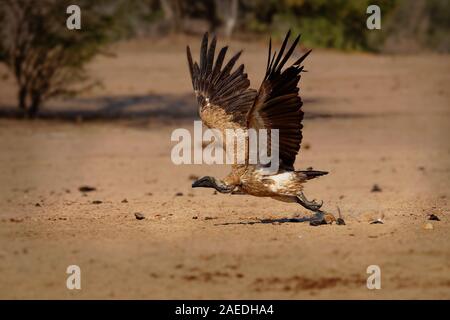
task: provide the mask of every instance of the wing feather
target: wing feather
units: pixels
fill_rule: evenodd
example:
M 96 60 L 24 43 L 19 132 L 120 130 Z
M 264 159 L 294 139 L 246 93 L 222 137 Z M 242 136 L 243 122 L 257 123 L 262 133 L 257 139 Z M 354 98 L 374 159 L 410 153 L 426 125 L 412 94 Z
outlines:
M 311 51 L 309 51 L 302 56 L 290 66 L 283 70 L 283 68 L 293 53 L 299 41 L 300 35 L 295 39 L 285 54 L 290 34 L 290 30 L 286 35 L 278 54 L 275 51 L 272 57 L 271 51 L 272 45 L 270 39 L 269 44 L 269 51 L 265 76 L 254 102 L 247 114 L 247 124 L 248 128 L 264 129 L 279 129 L 279 154 L 282 166 L 286 168 L 292 169 L 302 141 L 302 129 L 303 111 L 301 110 L 302 102 L 299 92 L 298 84 L 304 67 L 300 65 Z M 270 148 L 270 141 L 268 145 Z
M 244 70 L 244 64 L 232 71 L 242 52 L 241 50 L 237 53 L 223 66 L 228 47 L 223 47 L 219 52 L 215 61 L 216 37 L 213 38 L 210 45 L 208 47 L 208 33 L 205 33 L 202 40 L 200 50 L 200 65 L 193 61 L 191 52 L 189 46 L 187 48 L 187 58 L 193 86 L 197 99 L 199 107 L 199 114 L 203 121 L 208 127 L 223 130 L 228 128 L 233 129 L 240 128 L 245 129 L 247 123 L 246 116 L 253 103 L 256 96 L 256 91 L 249 89 L 250 83 Z

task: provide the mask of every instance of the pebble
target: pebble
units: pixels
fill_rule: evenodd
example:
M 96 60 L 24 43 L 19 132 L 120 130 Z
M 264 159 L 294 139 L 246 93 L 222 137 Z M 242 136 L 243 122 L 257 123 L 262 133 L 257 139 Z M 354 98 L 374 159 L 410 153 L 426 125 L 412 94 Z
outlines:
M 428 220 L 439 221 L 440 221 L 440 218 L 434 214 L 433 214 L 429 215 L 429 216 Z
M 85 192 L 89 192 L 96 191 L 96 188 L 95 187 L 87 186 L 81 186 L 80 188 L 79 186 L 79 191 L 85 193 Z
M 137 212 L 135 213 L 134 214 L 137 220 L 141 220 L 146 218 L 145 217 L 142 213 Z
M 431 223 L 427 223 L 422 227 L 426 230 L 433 230 L 434 228 L 432 224 Z
M 376 184 L 374 184 L 371 190 L 371 192 L 380 192 L 383 190 Z

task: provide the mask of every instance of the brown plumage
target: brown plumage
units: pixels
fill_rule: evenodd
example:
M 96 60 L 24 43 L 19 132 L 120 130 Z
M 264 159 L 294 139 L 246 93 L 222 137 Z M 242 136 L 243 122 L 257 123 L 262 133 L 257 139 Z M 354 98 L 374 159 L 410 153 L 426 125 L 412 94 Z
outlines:
M 196 95 L 201 119 L 207 127 L 217 129 L 223 133 L 227 129 L 241 129 L 245 131 L 252 129 L 279 129 L 279 142 L 276 151 L 279 155 L 280 163 L 278 172 L 267 175 L 265 166 L 248 163 L 248 149 L 245 155 L 246 163 L 232 165 L 232 172 L 222 180 L 211 177 L 204 177 L 193 183 L 193 187 L 211 187 L 223 193 L 235 193 L 274 198 L 281 201 L 296 202 L 313 211 L 318 211 L 322 204 L 314 201 L 308 201 L 302 193 L 303 184 L 308 180 L 328 173 L 323 171 L 294 171 L 295 158 L 299 151 L 302 139 L 302 122 L 303 118 L 302 103 L 298 85 L 303 69 L 302 63 L 311 51 L 307 52 L 288 67 L 284 68 L 299 42 L 300 36 L 296 38 L 288 49 L 289 30 L 278 53 L 272 53 L 271 40 L 269 44 L 269 51 L 265 76 L 259 90 L 250 89 L 250 82 L 242 64 L 233 71 L 233 67 L 243 51 L 238 52 L 224 65 L 224 61 L 228 47 L 222 48 L 215 59 L 216 37 L 214 37 L 208 47 L 208 33 L 204 35 L 201 45 L 199 63 L 193 61 L 189 45 L 187 49 L 187 58 L 194 91 Z M 271 145 L 270 130 L 268 136 L 268 149 Z

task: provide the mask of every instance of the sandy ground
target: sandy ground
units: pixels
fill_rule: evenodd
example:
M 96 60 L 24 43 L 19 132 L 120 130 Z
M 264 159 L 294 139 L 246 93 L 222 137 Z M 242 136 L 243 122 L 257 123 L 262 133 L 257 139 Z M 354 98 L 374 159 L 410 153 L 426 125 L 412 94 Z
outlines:
M 99 58 L 90 65 L 91 74 L 104 82 L 104 86 L 74 100 L 49 102 L 43 116 L 71 117 L 73 112 L 83 112 L 84 116 L 123 117 L 127 120 L 65 121 L 44 119 L 32 121 L 0 119 L 0 298 L 41 298 L 76 299 L 81 298 L 220 299 L 243 298 L 254 299 L 355 298 L 359 299 L 450 298 L 450 235 L 449 231 L 450 163 L 449 56 L 381 56 L 315 51 L 305 65 L 309 71 L 301 78 L 306 116 L 303 143 L 310 146 L 299 154 L 296 168 L 312 167 L 330 171 L 329 175 L 307 183 L 306 196 L 325 200 L 324 208 L 334 213 L 338 205 L 347 224 L 313 227 L 305 223 L 284 222 L 283 218 L 309 215 L 301 206 L 246 196 L 216 195 L 209 189 L 191 189 L 190 175 L 224 176 L 230 168 L 224 166 L 190 165 L 174 166 L 170 158 L 172 129 L 182 127 L 191 128 L 196 114 L 182 43 L 156 42 L 142 41 L 115 46 L 116 58 Z M 232 43 L 234 51 L 241 47 L 246 49 L 243 56 L 253 87 L 258 87 L 265 65 L 265 44 Z M 15 103 L 13 79 L 3 77 L 0 86 L 0 110 L 6 110 Z M 82 290 L 66 289 L 66 267 L 73 264 L 80 266 L 82 274 Z M 378 265 L 381 269 L 381 290 L 369 290 L 366 286 L 368 265 Z M 94 186 L 96 191 L 83 194 L 78 188 L 84 185 Z M 429 213 L 435 213 L 442 221 L 427 221 Z M 136 220 L 135 212 L 143 213 L 147 219 Z M 376 218 L 382 218 L 385 224 L 369 224 Z M 375 183 L 383 191 L 370 192 Z M 425 223 L 432 223 L 433 230 L 424 229 Z M 198 50 L 198 43 L 190 39 L 191 44 Z

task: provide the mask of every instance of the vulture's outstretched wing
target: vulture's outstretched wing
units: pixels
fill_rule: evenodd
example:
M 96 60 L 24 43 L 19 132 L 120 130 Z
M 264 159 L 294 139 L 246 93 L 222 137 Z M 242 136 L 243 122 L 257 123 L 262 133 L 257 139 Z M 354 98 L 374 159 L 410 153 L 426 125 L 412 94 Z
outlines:
M 269 51 L 266 71 L 265 76 L 253 105 L 250 109 L 247 116 L 247 125 L 249 128 L 262 129 L 279 129 L 279 152 L 280 164 L 282 167 L 292 169 L 297 154 L 300 148 L 302 137 L 302 123 L 303 118 L 302 103 L 299 93 L 298 85 L 300 78 L 300 74 L 303 70 L 303 66 L 299 66 L 311 51 L 307 52 L 296 61 L 289 67 L 284 70 L 282 68 L 292 54 L 299 40 L 300 36 L 295 39 L 289 50 L 285 54 L 285 51 L 290 34 L 289 30 L 284 40 L 278 54 L 271 54 L 271 40 L 269 43 Z
M 215 59 L 216 36 L 214 37 L 208 48 L 208 33 L 205 33 L 202 42 L 200 52 L 200 60 L 199 64 L 193 61 L 189 46 L 187 48 L 187 57 L 193 86 L 197 99 L 199 107 L 199 114 L 204 124 L 210 128 L 218 129 L 222 131 L 225 129 L 246 129 L 247 122 L 246 117 L 256 97 L 256 91 L 249 89 L 250 83 L 244 70 L 244 65 L 240 65 L 236 70 L 232 72 L 234 66 L 240 56 L 241 52 L 239 52 L 232 57 L 224 67 L 222 67 L 228 47 L 222 48 Z

